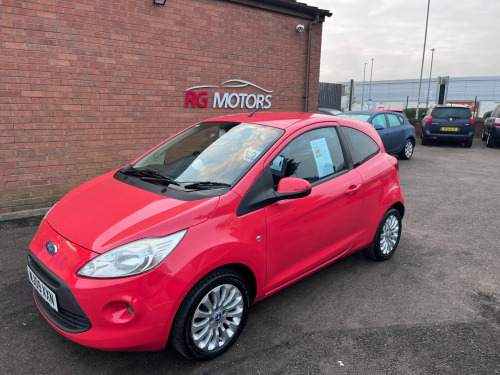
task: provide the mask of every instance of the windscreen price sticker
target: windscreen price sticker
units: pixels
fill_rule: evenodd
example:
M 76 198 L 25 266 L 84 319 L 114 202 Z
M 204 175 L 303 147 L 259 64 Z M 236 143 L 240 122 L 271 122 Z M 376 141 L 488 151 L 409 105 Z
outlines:
M 258 149 L 251 148 L 247 148 L 245 151 L 245 153 L 243 159 L 244 160 L 248 162 L 252 162 L 253 161 L 261 154 L 262 150 Z

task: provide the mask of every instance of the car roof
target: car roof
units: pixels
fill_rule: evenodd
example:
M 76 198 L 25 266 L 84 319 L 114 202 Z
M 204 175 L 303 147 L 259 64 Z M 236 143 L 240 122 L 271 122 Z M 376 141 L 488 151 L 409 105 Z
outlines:
M 374 115 L 378 113 L 375 113 L 370 110 L 362 110 L 357 111 L 346 111 L 342 113 L 345 114 L 359 114 Z
M 226 115 L 216 117 L 205 120 L 202 122 L 243 122 L 274 127 L 281 129 L 285 129 L 299 122 L 308 120 L 321 119 L 326 119 L 331 121 L 332 116 L 319 114 L 299 112 L 274 112 L 270 111 L 268 112 L 258 112 L 249 117 L 250 113 Z
M 249 117 L 250 113 L 240 114 L 224 115 L 204 120 L 201 122 L 243 122 L 273 127 L 282 129 L 289 133 L 295 132 L 296 130 L 305 126 L 321 122 L 350 127 L 363 132 L 371 137 L 381 149 L 385 150 L 381 140 L 376 130 L 368 122 L 346 117 L 333 116 L 324 114 L 297 112 L 270 112 L 260 112 L 254 113 L 252 117 Z M 375 115 L 378 114 L 367 110 L 367 114 Z
M 372 110 L 365 110 L 361 111 L 347 111 L 342 113 L 347 115 L 352 114 L 362 114 L 366 115 L 373 116 L 383 113 L 389 113 L 399 115 L 404 115 L 400 112 L 396 112 L 388 110 L 376 110 L 375 112 Z
M 438 108 L 471 108 L 468 105 L 464 104 L 452 104 L 440 105 L 436 104 L 435 107 Z
M 404 113 L 404 111 L 403 109 L 395 108 L 386 108 L 382 107 L 384 108 L 373 108 L 370 110 L 379 111 L 387 111 L 400 113 Z

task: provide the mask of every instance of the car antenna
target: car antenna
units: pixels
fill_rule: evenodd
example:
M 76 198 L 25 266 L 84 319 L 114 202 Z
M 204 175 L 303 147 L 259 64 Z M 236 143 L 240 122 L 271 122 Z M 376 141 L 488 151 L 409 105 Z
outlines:
M 280 96 L 281 95 L 283 91 L 287 89 L 293 85 L 293 82 L 287 86 L 282 89 L 275 97 L 276 98 Z M 263 107 L 262 103 L 260 107 L 259 108 L 258 104 L 256 110 L 249 114 L 248 117 L 253 117 L 253 115 L 261 109 L 263 108 Z

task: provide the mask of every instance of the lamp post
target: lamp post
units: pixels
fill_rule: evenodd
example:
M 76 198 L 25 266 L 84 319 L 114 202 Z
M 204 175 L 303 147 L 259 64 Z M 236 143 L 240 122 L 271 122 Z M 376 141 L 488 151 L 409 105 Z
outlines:
M 373 64 L 374 58 L 372 58 L 371 61 L 371 72 L 370 77 L 369 94 L 369 100 L 373 99 L 371 97 L 372 78 L 373 70 Z
M 430 107 L 429 106 L 429 100 L 430 88 L 432 73 L 433 59 L 435 48 L 431 49 L 432 54 L 431 61 L 430 72 L 428 84 L 428 88 L 426 104 L 426 108 Z
M 427 14 L 426 21 L 425 31 L 424 42 L 422 59 L 421 70 L 419 85 L 418 95 L 416 113 L 416 117 L 418 120 L 419 110 L 420 98 L 422 81 L 424 62 L 425 57 L 426 41 L 427 36 L 428 20 L 429 16 L 430 0 L 428 0 Z
M 364 63 L 364 69 L 363 82 L 362 97 L 361 106 L 361 110 L 363 110 L 364 102 L 364 97 L 365 81 L 366 67 L 367 63 Z

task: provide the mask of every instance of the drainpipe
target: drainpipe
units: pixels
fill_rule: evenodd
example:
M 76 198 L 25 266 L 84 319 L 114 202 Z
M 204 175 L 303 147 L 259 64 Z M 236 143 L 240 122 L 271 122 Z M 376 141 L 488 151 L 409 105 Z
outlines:
M 306 68 L 305 91 L 305 97 L 304 112 L 308 112 L 309 89 L 310 83 L 310 61 L 311 53 L 312 33 L 313 25 L 319 22 L 319 14 L 316 14 L 316 16 L 315 20 L 309 23 L 308 30 L 308 36 L 307 53 Z

